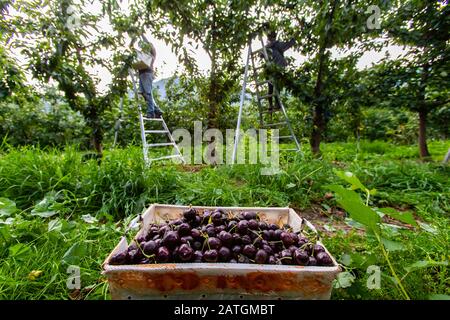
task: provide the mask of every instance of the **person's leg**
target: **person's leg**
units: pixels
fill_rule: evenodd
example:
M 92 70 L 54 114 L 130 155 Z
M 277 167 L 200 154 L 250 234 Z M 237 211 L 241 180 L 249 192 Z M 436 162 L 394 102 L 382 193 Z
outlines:
M 155 100 L 154 99 L 153 95 L 153 91 L 152 89 L 150 92 L 151 99 L 153 103 L 153 109 L 156 116 L 161 116 L 163 113 L 157 105 Z M 154 76 L 153 78 L 153 73 L 150 73 L 151 84 L 151 88 L 153 89 L 153 82 Z
M 272 111 L 273 109 L 273 97 L 272 99 L 273 91 L 273 86 L 271 82 L 268 82 L 268 99 L 269 107 L 269 111 Z
M 147 108 L 146 112 L 148 117 L 154 117 L 155 110 L 154 109 L 154 102 L 152 92 L 152 81 L 151 74 L 147 72 L 146 72 L 139 74 L 140 86 L 140 91 L 147 103 Z
M 274 84 L 276 86 L 277 94 L 275 97 L 275 101 L 276 109 L 281 109 L 280 97 L 282 88 L 280 84 L 280 81 L 275 81 Z M 282 79 L 283 75 L 280 70 L 277 69 L 276 76 L 274 79 Z
M 276 107 L 277 109 L 281 109 L 280 96 L 280 90 L 282 90 L 278 87 L 277 86 L 278 95 L 275 96 Z

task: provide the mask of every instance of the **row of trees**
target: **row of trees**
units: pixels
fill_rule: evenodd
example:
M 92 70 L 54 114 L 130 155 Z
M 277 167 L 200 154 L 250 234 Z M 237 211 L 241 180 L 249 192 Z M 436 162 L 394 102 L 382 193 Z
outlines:
M 193 79 L 197 79 L 199 104 L 207 109 L 205 123 L 211 127 L 223 127 L 228 117 L 229 101 L 238 88 L 242 73 L 241 52 L 248 42 L 249 37 L 266 25 L 278 30 L 282 37 L 294 37 L 298 43 L 295 50 L 308 57 L 304 63 L 291 69 L 284 84 L 302 104 L 310 107 L 312 125 L 310 143 L 313 154 L 320 155 L 320 144 L 326 132 L 330 113 L 347 112 L 355 119 L 353 129 L 357 135 L 359 125 L 358 115 L 362 106 L 388 105 L 393 108 L 409 108 L 417 113 L 420 121 L 419 138 L 420 156 L 426 159 L 429 155 L 426 142 L 427 115 L 433 110 L 448 104 L 449 62 L 449 7 L 446 1 L 413 0 L 403 1 L 373 1 L 369 7 L 367 1 L 353 0 L 270 0 L 204 0 L 198 1 L 174 0 L 129 0 L 126 8 L 119 0 L 96 2 L 103 10 L 94 13 L 89 9 L 92 1 L 70 0 L 35 2 L 17 0 L 13 2 L 3 1 L 0 9 L 5 17 L 0 24 L 2 40 L 0 59 L 7 61 L 1 71 L 4 80 L 0 83 L 0 100 L 9 97 L 23 78 L 5 48 L 10 47 L 20 48 L 28 61 L 27 68 L 37 81 L 56 85 L 63 94 L 70 108 L 81 113 L 90 131 L 94 148 L 101 153 L 103 134 L 101 120 L 105 113 L 128 89 L 127 75 L 131 54 L 128 45 L 129 39 L 137 38 L 146 30 L 171 45 L 186 73 Z M 396 59 L 386 59 L 370 69 L 361 71 L 357 68 L 358 59 L 369 50 L 379 50 L 388 43 L 403 44 L 408 54 Z M 201 46 L 211 59 L 211 67 L 206 75 L 200 72 L 187 45 Z M 106 68 L 112 75 L 111 85 L 106 92 L 99 92 L 97 78 L 89 71 L 96 68 Z M 331 53 L 337 49 L 348 51 L 343 57 L 337 58 Z M 99 53 L 109 51 L 109 58 L 99 58 Z M 107 31 L 100 28 L 107 21 L 111 28 Z

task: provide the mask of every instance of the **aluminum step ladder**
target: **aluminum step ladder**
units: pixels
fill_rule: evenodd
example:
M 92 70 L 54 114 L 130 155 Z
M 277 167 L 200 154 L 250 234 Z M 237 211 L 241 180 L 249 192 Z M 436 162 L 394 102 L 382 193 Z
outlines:
M 143 155 L 145 163 L 148 165 L 155 161 L 161 160 L 172 159 L 176 158 L 180 159 L 183 164 L 185 164 L 185 161 L 167 125 L 162 116 L 159 118 L 148 118 L 143 115 L 139 97 L 139 93 L 137 85 L 137 78 L 135 74 L 130 69 L 129 73 L 131 77 L 133 85 L 134 96 L 138 105 L 139 117 L 140 128 L 143 150 Z M 152 158 L 149 155 L 149 148 L 160 148 L 162 147 L 170 147 L 174 148 L 174 153 L 170 155 L 163 156 Z M 152 134 L 157 135 L 166 135 L 168 139 L 168 142 L 158 143 L 147 143 L 147 137 Z M 154 123 L 160 125 L 160 129 L 147 129 L 145 125 L 150 123 Z
M 253 50 L 252 47 L 253 38 L 249 39 L 248 49 L 243 82 L 240 100 L 240 105 L 234 143 L 234 147 L 232 157 L 232 163 L 235 163 L 239 141 L 240 129 L 242 118 L 242 114 L 247 85 L 247 82 L 254 83 L 256 100 L 258 108 L 260 127 L 267 129 L 279 129 L 279 139 L 288 139 L 294 142 L 296 148 L 284 149 L 280 149 L 280 151 L 293 151 L 302 153 L 300 144 L 293 130 L 286 111 L 281 99 L 280 94 L 276 87 L 275 82 L 271 79 L 262 79 L 262 72 L 269 61 L 270 61 L 268 53 L 261 34 L 259 34 L 258 39 L 261 44 L 261 49 Z M 262 94 L 263 85 L 266 89 L 269 83 L 273 85 L 273 94 Z M 269 98 L 272 98 L 273 105 L 275 105 L 275 109 L 269 110 L 269 107 L 264 105 L 263 101 L 268 101 Z M 250 63 L 253 71 L 250 81 L 248 74 Z M 278 115 L 279 120 L 274 120 L 274 115 Z M 287 133 L 281 134 L 282 131 L 286 131 L 287 128 Z M 277 99 L 279 102 L 279 109 L 278 106 Z

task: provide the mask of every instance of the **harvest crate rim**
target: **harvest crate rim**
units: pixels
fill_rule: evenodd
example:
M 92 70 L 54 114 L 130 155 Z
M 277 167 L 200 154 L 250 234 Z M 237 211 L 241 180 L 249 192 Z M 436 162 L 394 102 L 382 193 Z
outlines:
M 192 298 L 200 298 L 205 295 L 200 289 L 190 290 L 178 289 L 174 291 L 156 293 L 155 290 L 137 289 L 142 286 L 137 280 L 153 282 L 154 277 L 168 277 L 178 282 L 178 275 L 193 273 L 201 277 L 211 277 L 215 279 L 222 276 L 245 277 L 250 274 L 263 274 L 267 277 L 276 277 L 280 275 L 294 276 L 298 281 L 309 281 L 319 276 L 326 291 L 315 291 L 309 292 L 306 287 L 295 290 L 286 288 L 286 292 L 281 291 L 264 294 L 251 285 L 249 291 L 230 292 L 226 290 L 221 293 L 207 294 L 219 299 L 231 297 L 237 298 L 243 295 L 247 298 L 276 298 L 301 299 L 307 296 L 311 299 L 329 299 L 331 293 L 332 281 L 341 270 L 340 266 L 321 241 L 316 242 L 323 246 L 332 259 L 333 266 L 309 266 L 227 263 L 175 263 L 153 264 L 114 265 L 108 263 L 112 255 L 124 250 L 129 246 L 126 236 L 122 236 L 119 242 L 105 260 L 102 266 L 102 274 L 106 276 L 110 285 L 111 294 L 114 290 L 113 298 L 129 299 L 133 296 L 139 299 L 146 298 L 158 299 L 170 297 L 175 298 L 180 298 L 188 296 Z M 145 230 L 145 224 L 156 217 L 156 209 L 170 209 L 180 211 L 190 207 L 198 209 L 209 209 L 220 208 L 226 211 L 234 210 L 239 211 L 257 211 L 276 215 L 284 215 L 294 229 L 303 230 L 305 227 L 317 232 L 314 226 L 308 221 L 297 214 L 292 208 L 286 207 L 235 207 L 213 206 L 194 206 L 151 204 L 142 215 L 142 223 L 138 231 L 134 233 L 134 238 Z M 133 283 L 127 283 L 127 279 L 132 279 Z M 158 211 L 158 219 L 163 218 Z
M 333 266 L 306 266 L 284 265 L 255 264 L 237 263 L 223 263 L 219 262 L 215 263 L 175 263 L 153 264 L 146 265 L 142 264 L 110 265 L 108 262 L 112 255 L 118 252 L 124 241 L 127 246 L 129 244 L 125 236 L 122 236 L 119 242 L 105 260 L 102 266 L 104 274 L 129 270 L 147 272 L 154 272 L 178 269 L 206 269 L 228 269 L 239 270 L 243 269 L 248 270 L 262 269 L 266 271 L 270 271 L 315 272 L 339 272 L 340 268 L 333 255 L 328 250 L 322 242 L 318 240 L 318 244 L 322 245 L 330 256 L 333 262 Z M 286 210 L 286 213 L 291 213 L 297 216 L 301 220 L 301 224 L 305 223 L 308 228 L 316 231 L 315 227 L 307 220 L 298 215 L 292 208 L 286 207 L 236 207 L 214 206 L 199 206 L 177 205 L 170 205 L 154 203 L 148 207 L 142 215 L 143 220 L 152 210 L 159 207 L 166 208 L 182 209 L 186 208 L 207 209 L 211 209 L 220 208 L 226 210 L 237 210 L 244 211 L 248 210 L 259 211 L 277 211 Z M 142 226 L 136 233 L 141 232 Z

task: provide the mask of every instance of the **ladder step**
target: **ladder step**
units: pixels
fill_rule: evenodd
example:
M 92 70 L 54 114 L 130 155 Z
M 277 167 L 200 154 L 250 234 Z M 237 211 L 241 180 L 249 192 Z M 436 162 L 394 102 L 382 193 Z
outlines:
M 265 95 L 256 97 L 260 100 L 272 97 L 274 97 L 274 95 L 272 94 L 269 94 Z
M 293 136 L 291 135 L 287 136 L 278 136 L 279 139 L 293 139 Z
M 263 80 L 265 81 L 258 81 L 260 82 L 256 81 L 255 84 L 257 86 L 262 86 L 266 84 L 271 83 L 271 81 L 267 80 Z
M 164 130 L 146 130 L 144 131 L 146 134 L 157 133 L 167 133 L 170 131 Z
M 279 151 L 298 151 L 298 149 L 294 148 L 290 149 L 279 149 Z
M 271 110 L 266 109 L 260 112 L 263 114 L 272 114 L 276 112 L 281 112 L 282 110 L 281 108 L 277 109 L 279 108 Z
M 282 125 L 286 125 L 288 123 L 286 122 L 280 122 L 278 123 L 272 123 L 263 125 L 263 127 L 273 127 Z
M 167 159 L 176 158 L 182 158 L 182 156 L 180 155 L 168 155 L 170 156 L 166 156 L 150 159 L 148 160 L 151 161 L 155 161 Z
M 143 118 L 143 120 L 150 121 L 165 121 L 161 118 L 148 118 L 144 116 L 142 116 Z
M 147 148 L 152 147 L 157 147 L 168 146 L 172 146 L 176 144 L 172 142 L 169 143 L 157 143 L 147 144 Z
M 258 49 L 254 51 L 252 51 L 252 55 L 254 55 L 258 53 L 261 53 L 262 52 L 262 48 Z

